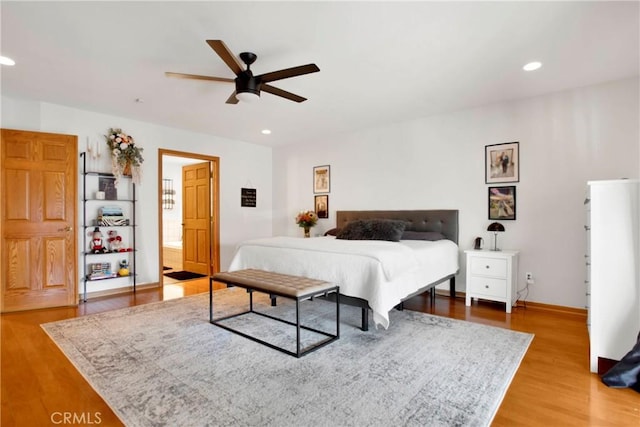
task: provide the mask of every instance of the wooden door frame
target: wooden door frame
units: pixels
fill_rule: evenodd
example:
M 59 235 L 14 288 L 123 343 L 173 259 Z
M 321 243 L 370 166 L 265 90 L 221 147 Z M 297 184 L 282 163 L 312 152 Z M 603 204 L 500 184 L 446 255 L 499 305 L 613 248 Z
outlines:
M 163 214 L 162 193 L 163 189 L 162 185 L 163 173 L 163 160 L 165 156 L 182 157 L 197 160 L 207 161 L 213 165 L 211 185 L 211 203 L 212 221 L 211 230 L 212 236 L 210 236 L 211 248 L 209 260 L 211 273 L 218 272 L 220 267 L 219 218 L 220 213 L 219 204 L 219 167 L 220 161 L 219 157 L 187 152 L 165 149 L 158 149 L 158 175 L 157 179 L 158 197 L 158 225 L 159 245 L 158 250 L 159 272 L 159 283 L 163 285 Z

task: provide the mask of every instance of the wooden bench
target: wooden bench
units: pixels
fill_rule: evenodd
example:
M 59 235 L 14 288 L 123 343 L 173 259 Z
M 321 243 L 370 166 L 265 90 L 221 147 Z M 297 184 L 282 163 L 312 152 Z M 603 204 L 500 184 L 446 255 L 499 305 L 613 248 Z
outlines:
M 248 269 L 229 272 L 223 272 L 217 273 L 210 277 L 209 297 L 210 307 L 210 323 L 218 326 L 257 342 L 290 355 L 299 357 L 339 339 L 339 322 L 340 300 L 339 287 L 331 283 L 319 280 L 253 269 Z M 244 315 L 252 313 L 285 323 L 296 327 L 296 351 L 293 352 L 232 328 L 222 323 L 225 320 Z M 318 296 L 326 296 L 333 293 L 336 298 L 336 330 L 335 334 L 302 325 L 300 318 L 300 302 Z M 243 312 L 215 319 L 213 315 L 213 281 L 246 289 L 249 294 L 249 309 Z M 269 295 L 273 301 L 276 296 L 287 298 L 295 301 L 296 321 L 292 322 L 263 313 L 254 310 L 253 297 L 253 291 L 261 292 Z M 310 331 L 326 336 L 321 340 L 302 349 L 300 340 L 301 329 Z

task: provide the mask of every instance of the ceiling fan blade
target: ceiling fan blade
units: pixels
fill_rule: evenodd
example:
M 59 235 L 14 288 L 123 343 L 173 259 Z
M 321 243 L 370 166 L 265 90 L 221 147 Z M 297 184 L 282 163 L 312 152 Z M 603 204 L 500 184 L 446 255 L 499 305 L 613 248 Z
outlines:
M 306 64 L 308 65 L 299 66 L 281 70 L 263 74 L 255 77 L 259 78 L 263 82 L 270 82 L 283 79 L 297 76 L 317 72 L 321 70 L 314 64 Z
M 236 92 L 234 89 L 234 91 L 227 100 L 226 103 L 229 104 L 237 104 L 239 101 L 236 96 Z
M 286 91 L 266 84 L 262 84 L 261 91 L 267 92 L 277 96 L 279 96 L 299 103 L 308 99 Z
M 165 72 L 166 77 L 171 77 L 189 79 L 204 80 L 211 81 L 228 82 L 232 83 L 235 81 L 234 79 L 217 77 L 188 74 L 171 72 Z
M 236 75 L 239 75 L 243 70 L 242 65 L 225 44 L 222 40 L 206 40 L 207 44 L 214 50 Z

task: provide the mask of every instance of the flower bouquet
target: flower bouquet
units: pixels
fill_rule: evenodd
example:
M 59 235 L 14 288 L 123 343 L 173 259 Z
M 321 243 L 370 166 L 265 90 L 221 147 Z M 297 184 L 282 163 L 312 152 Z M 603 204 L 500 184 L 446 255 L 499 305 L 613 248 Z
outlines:
M 298 226 L 304 228 L 304 237 L 310 237 L 310 228 L 316 225 L 318 217 L 315 211 L 306 210 L 308 211 L 300 211 L 297 215 L 295 221 Z
M 122 175 L 131 175 L 135 184 L 140 184 L 142 173 L 141 166 L 144 160 L 142 156 L 143 149 L 136 145 L 133 137 L 124 133 L 120 128 L 110 128 L 105 138 L 111 154 L 112 160 L 112 171 L 115 177 L 117 183 Z

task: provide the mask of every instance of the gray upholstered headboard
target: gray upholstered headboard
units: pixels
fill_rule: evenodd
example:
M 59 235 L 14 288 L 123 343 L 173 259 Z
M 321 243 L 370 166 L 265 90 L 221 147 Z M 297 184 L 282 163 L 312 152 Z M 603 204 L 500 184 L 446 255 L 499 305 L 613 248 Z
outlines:
M 342 228 L 348 222 L 353 220 L 374 219 L 390 219 L 403 220 L 409 223 L 406 230 L 413 231 L 433 231 L 441 233 L 450 240 L 458 244 L 458 210 L 375 210 L 371 211 L 337 211 L 337 217 L 336 228 Z

